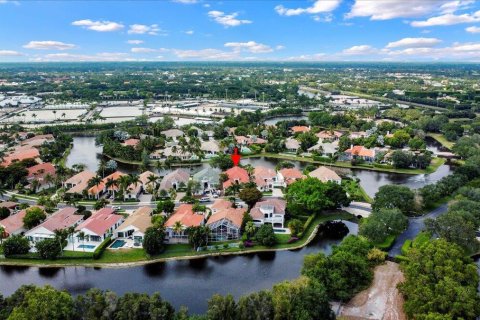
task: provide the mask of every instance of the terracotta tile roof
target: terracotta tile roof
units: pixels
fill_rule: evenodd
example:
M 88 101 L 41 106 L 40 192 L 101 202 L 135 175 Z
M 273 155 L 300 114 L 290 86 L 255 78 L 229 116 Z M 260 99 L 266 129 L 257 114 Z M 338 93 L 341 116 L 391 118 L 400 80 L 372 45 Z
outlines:
M 5 229 L 6 233 L 10 235 L 16 233 L 24 228 L 23 222 L 23 218 L 25 217 L 27 209 L 24 209 L 15 214 L 11 215 L 8 217 L 2 220 L 0 220 L 0 225 L 2 225 Z M 37 207 L 35 206 L 34 206 L 30 208 Z
M 266 185 L 270 182 L 276 177 L 276 173 L 273 169 L 260 166 L 256 167 L 255 167 L 253 175 L 254 175 L 254 180 L 257 185 L 258 186 L 262 186 Z
M 121 231 L 128 228 L 132 226 L 139 230 L 140 232 L 145 233 L 146 229 L 152 226 L 151 219 L 151 214 L 153 211 L 153 209 L 149 207 L 141 207 L 136 210 L 128 217 L 126 219 L 117 229 L 117 231 Z
M 70 207 L 66 207 L 61 209 L 48 218 L 48 219 L 38 226 L 31 230 L 31 231 L 36 229 L 40 227 L 43 227 L 48 230 L 52 232 L 58 230 L 65 229 L 74 225 L 81 221 L 83 219 L 83 215 L 79 215 L 75 214 L 78 208 Z
M 358 146 L 353 146 L 352 148 L 345 150 L 345 153 L 352 154 L 350 155 L 355 155 L 363 157 L 371 157 L 371 158 L 375 157 L 375 150 L 366 148 L 364 146 L 360 146 L 356 145 Z
M 140 140 L 138 139 L 131 138 L 126 140 L 121 144 L 124 146 L 132 146 L 134 147 L 140 143 Z
M 32 179 L 36 179 L 40 181 L 42 181 L 49 173 L 53 178 L 56 174 L 56 170 L 52 163 L 42 163 L 28 168 L 28 174 L 27 179 L 31 180 Z
M 267 140 L 254 136 L 244 137 L 246 136 L 235 136 L 236 142 L 240 144 L 245 144 L 249 145 L 254 144 L 263 144 L 267 143 Z
M 341 179 L 336 172 L 326 167 L 322 166 L 320 166 L 320 167 L 313 171 L 308 174 L 311 178 L 312 177 L 316 178 L 325 183 L 329 181 L 336 181 L 341 180 Z
M 261 201 L 257 202 L 253 208 L 251 209 L 250 214 L 254 219 L 263 219 L 264 216 L 260 209 L 263 207 L 269 206 L 273 206 L 274 208 L 274 214 L 285 214 L 286 202 L 285 200 L 277 198 L 268 198 L 268 199 Z
M 290 128 L 293 133 L 308 132 L 310 131 L 310 128 L 306 126 L 294 126 Z
M 79 230 L 86 229 L 90 231 L 98 236 L 103 236 L 107 231 L 109 229 L 113 226 L 118 222 L 123 219 L 123 216 L 115 214 L 115 211 L 111 208 L 102 208 L 94 214 L 89 218 L 77 226 L 76 230 L 81 231 Z
M 97 175 L 93 172 L 86 170 L 85 170 L 71 177 L 64 182 L 65 185 L 69 184 L 73 184 L 76 185 L 65 192 L 68 193 L 76 193 L 81 194 L 83 190 L 84 190 L 88 187 L 88 183 L 90 179 Z
M 220 211 L 214 214 L 212 214 L 206 224 L 209 225 L 221 220 L 224 219 L 231 221 L 234 225 L 240 228 L 242 223 L 243 215 L 247 210 L 246 208 L 228 208 Z
M 336 131 L 325 130 L 317 133 L 316 136 L 321 139 L 327 139 L 336 138 L 340 138 L 343 134 L 342 132 Z
M 175 213 L 169 218 L 165 224 L 166 227 L 173 227 L 176 222 L 178 221 L 185 227 L 200 226 L 204 219 L 204 215 L 196 214 L 193 211 L 193 204 L 181 204 L 177 209 Z
M 97 194 L 105 188 L 108 180 L 112 179 L 116 181 L 122 176 L 126 174 L 116 171 L 115 172 L 109 175 L 102 179 L 101 183 L 97 186 L 95 185 L 91 187 L 88 191 L 89 194 Z M 113 186 L 108 189 L 110 190 L 118 190 L 118 188 L 117 186 Z
M 287 184 L 290 184 L 299 179 L 300 179 L 304 178 L 304 174 L 303 176 L 302 172 L 295 168 L 284 168 L 279 171 L 282 176 L 283 176 L 284 180 Z
M 211 209 L 214 210 L 218 211 L 232 207 L 232 202 L 224 199 L 218 199 L 211 205 Z
M 16 151 L 15 151 L 5 156 L 3 161 L 2 166 L 9 166 L 12 162 L 25 160 L 26 159 L 36 159 L 40 157 L 40 154 L 37 148 L 27 148 Z
M 228 180 L 223 183 L 223 188 L 225 189 L 227 188 L 237 181 L 240 183 L 245 183 L 249 182 L 249 176 L 247 171 L 240 167 L 236 166 L 234 167 L 229 169 L 224 173 L 228 176 Z
M 148 179 L 148 177 L 152 175 L 158 178 L 159 176 L 156 174 L 150 171 L 144 171 L 139 175 L 139 179 L 142 184 L 145 185 L 149 184 L 150 183 Z

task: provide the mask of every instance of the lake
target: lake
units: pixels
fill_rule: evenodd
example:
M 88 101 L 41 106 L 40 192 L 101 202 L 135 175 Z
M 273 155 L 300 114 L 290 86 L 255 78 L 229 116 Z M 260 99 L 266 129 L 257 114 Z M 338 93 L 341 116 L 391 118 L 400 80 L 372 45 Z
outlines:
M 236 256 L 229 256 L 157 263 L 142 266 L 119 268 L 103 268 L 77 267 L 51 268 L 0 266 L 0 284 L 1 292 L 5 295 L 10 295 L 20 286 L 24 284 L 44 285 L 49 284 L 59 289 L 64 289 L 74 294 L 83 294 L 90 288 L 96 287 L 105 290 L 111 290 L 119 294 L 127 292 L 142 292 L 149 293 L 160 292 L 162 297 L 174 305 L 177 309 L 181 306 L 187 306 L 192 313 L 202 313 L 206 311 L 208 299 L 215 293 L 224 294 L 230 293 L 236 298 L 252 292 L 264 289 L 270 289 L 274 284 L 284 280 L 294 279 L 300 275 L 304 256 L 308 254 L 322 252 L 329 255 L 333 245 L 338 244 L 341 240 L 327 240 L 318 235 L 311 243 L 302 249 L 287 251 L 248 254 Z M 357 234 L 358 228 L 357 224 L 345 221 L 351 235 Z

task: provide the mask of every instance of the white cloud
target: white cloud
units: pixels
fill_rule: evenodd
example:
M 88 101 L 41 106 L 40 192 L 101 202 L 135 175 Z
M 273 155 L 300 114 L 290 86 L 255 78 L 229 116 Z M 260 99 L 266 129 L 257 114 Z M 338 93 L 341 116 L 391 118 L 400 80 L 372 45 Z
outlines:
M 291 61 L 324 61 L 326 60 L 328 56 L 324 53 L 318 53 L 316 54 L 310 54 L 295 56 L 289 57 L 284 60 Z
M 385 20 L 397 18 L 401 18 L 420 17 L 435 12 L 443 5 L 450 2 L 442 0 L 422 1 L 391 0 L 388 1 L 378 0 L 356 0 L 350 12 L 346 14 L 346 18 L 361 17 L 370 17 L 371 20 Z
M 134 53 L 148 53 L 155 52 L 158 50 L 150 48 L 134 47 L 135 48 L 131 48 L 131 52 Z
M 65 50 L 72 49 L 76 47 L 74 44 L 68 44 L 63 42 L 57 41 L 30 41 L 29 43 L 23 46 L 23 47 L 28 49 L 45 50 Z
M 403 38 L 403 39 L 393 42 L 388 43 L 386 47 L 387 48 L 407 47 L 414 48 L 423 47 L 421 48 L 428 47 L 432 47 L 442 42 L 440 39 L 434 38 Z
M 281 45 L 278 45 L 274 48 L 277 50 L 281 50 L 285 49 L 285 46 Z
M 313 18 L 315 21 L 320 22 L 329 22 L 333 21 L 333 14 L 326 14 L 322 15 L 314 15 Z
M 440 16 L 432 17 L 426 20 L 422 21 L 415 21 L 411 22 L 411 26 L 416 27 L 422 27 L 441 26 L 458 24 L 465 23 L 471 23 L 480 22 L 480 10 L 472 14 L 467 14 L 469 13 L 459 15 L 448 13 Z
M 105 53 L 99 53 L 90 55 L 88 54 L 77 54 L 61 53 L 49 54 L 31 59 L 33 61 L 128 61 L 132 60 L 127 53 L 103 52 Z
M 207 49 L 193 50 L 188 50 L 172 49 L 173 52 L 178 58 L 183 59 L 206 60 L 234 60 L 239 58 L 239 53 L 232 51 L 224 51 L 216 49 L 208 48 Z
M 356 45 L 358 46 L 353 46 L 342 51 L 342 54 L 347 55 L 367 55 L 374 54 L 378 53 L 378 50 L 369 45 Z
M 247 42 L 229 42 L 224 44 L 225 47 L 232 48 L 234 51 L 239 52 L 244 50 L 245 51 L 252 53 L 268 53 L 273 51 L 273 50 L 270 46 L 253 41 L 249 41 Z
M 330 12 L 334 10 L 338 7 L 342 0 L 316 0 L 311 7 L 303 8 L 297 8 L 293 9 L 289 8 L 285 8 L 282 4 L 275 7 L 275 11 L 280 15 L 287 16 L 294 16 L 304 14 L 314 14 Z
M 144 41 L 142 40 L 128 40 L 127 42 L 128 44 L 137 45 L 144 43 Z
M 186 33 L 185 34 L 189 35 L 193 35 L 194 34 L 194 30 L 188 30 L 184 32 Z
M 72 22 L 72 25 L 77 26 L 83 27 L 83 28 L 99 32 L 111 32 L 120 30 L 124 28 L 124 25 L 116 22 L 108 21 L 93 21 L 89 19 L 85 19 L 83 20 L 79 20 Z
M 204 6 L 202 7 L 209 8 L 212 6 L 210 4 L 206 3 L 202 5 Z
M 471 4 L 472 4 L 476 1 L 465 0 L 463 1 L 450 1 L 446 3 L 442 4 L 440 8 L 442 13 L 454 13 L 455 11 L 468 8 L 470 5 Z
M 249 24 L 253 22 L 249 20 L 239 19 L 237 19 L 238 13 L 225 14 L 225 12 L 219 11 L 213 10 L 215 11 L 210 11 L 208 12 L 208 16 L 214 20 L 216 22 L 226 27 L 232 27 L 239 26 L 245 24 Z
M 0 56 L 4 57 L 9 56 L 23 56 L 24 54 L 17 51 L 9 50 L 0 50 Z
M 467 27 L 465 30 L 470 33 L 480 33 L 480 27 L 474 26 L 470 26 L 472 27 Z
M 147 25 L 138 24 L 134 24 L 129 26 L 128 34 L 142 34 L 157 35 L 161 33 L 166 36 L 165 30 L 164 32 L 157 24 Z

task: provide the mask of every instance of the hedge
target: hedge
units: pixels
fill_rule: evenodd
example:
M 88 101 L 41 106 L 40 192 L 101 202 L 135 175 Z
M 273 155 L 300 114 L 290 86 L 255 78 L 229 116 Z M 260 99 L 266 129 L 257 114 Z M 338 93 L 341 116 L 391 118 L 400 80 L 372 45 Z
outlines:
M 312 215 L 311 215 L 307 220 L 304 225 L 303 232 L 299 234 L 298 233 L 298 238 L 302 238 L 303 237 L 303 233 L 308 230 L 308 229 L 310 226 L 312 222 L 316 217 L 316 214 Z
M 381 243 L 376 243 L 375 246 L 380 249 L 385 250 L 387 250 L 391 248 L 396 238 L 396 235 L 390 235 Z
M 105 250 L 112 242 L 113 241 L 111 237 L 108 237 L 96 248 L 93 254 L 93 259 L 97 260 L 101 258 L 102 255 Z
M 412 246 L 412 240 L 408 239 L 404 242 L 404 243 L 401 248 L 401 252 L 404 256 L 405 255 L 408 253 Z

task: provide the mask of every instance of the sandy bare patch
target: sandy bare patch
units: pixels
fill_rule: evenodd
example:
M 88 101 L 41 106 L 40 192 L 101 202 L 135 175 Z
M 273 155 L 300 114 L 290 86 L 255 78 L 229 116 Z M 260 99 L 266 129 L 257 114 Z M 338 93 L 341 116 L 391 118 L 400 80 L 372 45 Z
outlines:
M 391 320 L 407 320 L 403 310 L 403 306 L 404 300 L 397 288 L 397 284 L 403 281 L 404 278 L 398 264 L 388 261 L 384 264 L 376 267 L 373 283 L 369 288 L 359 293 L 347 304 L 340 308 L 339 318 L 354 320 L 360 319 Z

